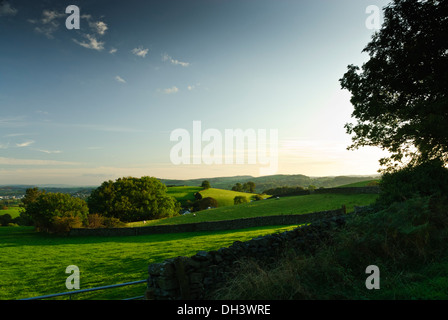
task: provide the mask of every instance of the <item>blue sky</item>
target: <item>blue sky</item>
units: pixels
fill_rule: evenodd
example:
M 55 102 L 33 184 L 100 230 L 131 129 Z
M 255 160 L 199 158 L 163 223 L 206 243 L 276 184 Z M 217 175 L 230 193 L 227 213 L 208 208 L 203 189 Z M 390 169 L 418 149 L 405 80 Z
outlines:
M 260 164 L 218 165 L 174 165 L 170 158 L 170 150 L 176 143 L 170 140 L 170 132 L 181 127 L 192 132 L 193 121 L 201 121 L 203 129 L 273 129 L 278 131 L 278 173 L 320 176 L 376 173 L 381 150 L 370 148 L 347 152 L 350 139 L 343 126 L 351 120 L 350 94 L 340 90 L 339 80 L 350 63 L 360 65 L 369 58 L 361 52 L 375 31 L 366 27 L 366 8 L 370 5 L 382 7 L 390 1 L 317 0 L 313 1 L 238 0 L 126 1 L 8 1 L 0 2 L 0 184 L 39 184 L 56 183 L 78 185 L 96 185 L 105 180 L 126 176 L 149 176 L 180 179 L 240 175 L 259 175 Z M 76 4 L 80 10 L 80 29 L 67 30 L 65 7 Z

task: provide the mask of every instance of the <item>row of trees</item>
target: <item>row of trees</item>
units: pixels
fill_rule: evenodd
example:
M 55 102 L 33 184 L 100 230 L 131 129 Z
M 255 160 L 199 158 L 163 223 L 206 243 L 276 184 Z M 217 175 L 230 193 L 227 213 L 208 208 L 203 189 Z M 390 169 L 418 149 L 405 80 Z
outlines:
M 64 193 L 47 193 L 43 190 L 36 188 L 27 189 L 26 194 L 21 205 L 24 209 L 21 216 L 32 221 L 38 230 L 52 232 L 65 232 L 74 227 L 111 227 L 118 226 L 124 222 L 158 219 L 179 215 L 180 205 L 176 199 L 167 195 L 167 187 L 157 179 L 152 177 L 133 178 L 129 176 L 112 181 L 106 181 L 99 187 L 93 191 L 86 201 Z
M 233 186 L 231 190 L 234 191 L 251 193 L 255 193 L 255 188 L 256 186 L 254 182 L 250 181 L 242 184 L 241 183 L 237 183 Z

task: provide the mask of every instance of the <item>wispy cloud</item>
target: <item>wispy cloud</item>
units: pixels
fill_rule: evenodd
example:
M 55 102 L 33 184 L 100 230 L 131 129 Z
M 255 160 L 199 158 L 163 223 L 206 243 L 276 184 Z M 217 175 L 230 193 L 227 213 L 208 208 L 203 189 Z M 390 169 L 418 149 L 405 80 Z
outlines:
M 45 9 L 43 10 L 41 18 L 38 20 L 30 19 L 27 21 L 37 26 L 34 29 L 36 32 L 44 34 L 47 38 L 51 39 L 54 38 L 53 33 L 57 31 L 61 23 L 57 20 L 64 18 L 66 15 L 63 13 L 58 13 L 57 11 Z
M 149 49 L 143 49 L 143 47 L 137 47 L 139 48 L 134 48 L 131 52 L 135 55 L 140 57 L 145 58 L 147 54 Z
M 0 157 L 0 164 L 3 165 L 53 165 L 51 166 L 58 165 L 78 165 L 81 163 L 73 162 L 60 161 L 52 160 L 29 159 L 20 159 L 12 158 Z
M 32 149 L 43 153 L 50 154 L 59 154 L 63 152 L 59 150 L 50 151 L 50 150 L 34 149 Z
M 172 58 L 172 57 L 165 53 L 165 54 L 162 55 L 162 61 L 168 61 L 172 64 L 175 65 L 179 65 L 183 67 L 187 67 L 191 64 L 187 62 L 183 62 Z
M 93 50 L 100 51 L 104 49 L 105 42 L 99 40 L 99 37 L 103 36 L 109 28 L 108 28 L 107 24 L 103 21 L 95 21 L 90 14 L 82 14 L 81 18 L 86 20 L 87 24 L 89 27 L 89 33 L 82 33 L 83 37 L 87 39 L 87 40 L 80 41 L 76 39 L 73 39 L 74 42 L 85 48 L 91 49 Z
M 100 51 L 104 49 L 104 42 L 100 41 L 98 41 L 94 35 L 86 34 L 87 35 L 83 35 L 88 39 L 88 42 L 84 41 L 81 42 L 76 39 L 73 39 L 73 41 L 81 46 L 86 48 L 95 50 Z
M 111 48 L 109 52 L 111 54 L 113 54 L 117 52 L 117 49 L 115 48 Z
M 122 83 L 126 83 L 126 81 L 124 79 L 117 75 L 115 78 L 116 81 Z
M 178 92 L 180 90 L 175 86 L 174 86 L 170 88 L 163 89 L 163 93 L 168 94 L 173 94 Z
M 17 14 L 18 10 L 14 8 L 10 5 L 8 1 L 3 1 L 5 2 L 0 2 L 0 16 L 13 16 Z
M 16 146 L 21 148 L 22 147 L 27 147 L 34 143 L 35 141 L 30 140 L 32 141 L 28 141 L 21 143 L 17 143 Z

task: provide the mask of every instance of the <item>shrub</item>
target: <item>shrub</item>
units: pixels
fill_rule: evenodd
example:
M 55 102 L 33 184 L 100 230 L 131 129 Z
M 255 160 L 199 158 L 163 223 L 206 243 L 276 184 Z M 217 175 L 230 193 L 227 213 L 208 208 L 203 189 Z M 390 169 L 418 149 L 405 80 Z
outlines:
M 104 217 L 103 224 L 105 228 L 116 228 L 123 227 L 125 224 L 117 218 L 111 217 Z
M 25 211 L 33 218 L 37 231 L 47 231 L 52 232 L 55 227 L 64 229 L 64 225 L 70 221 L 72 221 L 70 217 L 74 218 L 78 218 L 81 224 L 85 222 L 88 214 L 88 208 L 86 202 L 81 199 L 73 197 L 67 194 L 59 193 L 42 193 L 32 202 L 27 205 Z M 64 218 L 62 220 L 58 218 Z
M 12 222 L 12 220 L 13 220 L 11 215 L 9 214 L 2 214 L 4 215 L 0 215 L 0 225 L 3 226 L 7 226 L 8 224 Z
M 251 197 L 252 199 L 252 200 L 256 201 L 263 200 L 263 196 L 262 196 L 258 194 L 255 195 Z
M 391 204 L 394 202 L 402 202 L 413 197 L 448 194 L 448 169 L 444 167 L 442 162 L 436 160 L 434 161 L 428 162 L 415 166 L 408 166 L 394 172 L 384 174 L 380 183 L 381 191 L 378 202 L 386 206 Z
M 52 224 L 50 228 L 51 232 L 54 232 L 58 234 L 67 234 L 70 230 L 72 228 L 78 228 L 82 227 L 83 223 L 80 217 L 79 216 L 75 216 L 71 214 L 68 214 L 68 215 L 60 217 L 61 216 L 55 216 L 52 222 Z
M 248 197 L 242 196 L 235 196 L 234 199 L 234 203 L 235 205 L 249 202 L 250 201 L 246 198 Z
M 215 199 L 211 197 L 207 197 L 200 200 L 197 200 L 193 205 L 193 211 L 199 211 L 207 209 L 210 207 L 210 208 L 214 208 L 218 207 L 218 201 Z
M 95 214 L 97 213 L 93 214 L 89 214 L 87 217 L 87 227 L 90 228 L 100 228 L 104 227 L 104 220 L 105 218 L 99 214 Z

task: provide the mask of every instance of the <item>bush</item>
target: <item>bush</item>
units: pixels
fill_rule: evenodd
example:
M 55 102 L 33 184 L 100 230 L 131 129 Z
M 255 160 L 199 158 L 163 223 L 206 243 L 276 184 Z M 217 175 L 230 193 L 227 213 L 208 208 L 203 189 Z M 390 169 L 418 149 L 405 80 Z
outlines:
M 9 214 L 2 214 L 4 215 L 0 215 L 0 225 L 2 226 L 6 226 L 13 221 L 12 216 Z
M 99 214 L 95 214 L 89 214 L 87 217 L 87 225 L 85 225 L 89 228 L 100 228 L 104 227 L 104 220 L 105 218 Z
M 105 228 L 119 228 L 124 226 L 125 224 L 117 218 L 111 217 L 104 217 L 103 224 Z
M 51 229 L 50 227 L 51 232 L 54 232 L 58 234 L 66 234 L 73 228 L 78 228 L 82 227 L 83 223 L 80 217 L 78 216 L 73 216 L 72 214 L 68 214 L 70 215 L 59 217 L 61 216 L 55 216 L 52 222 Z
M 448 169 L 444 167 L 442 162 L 437 160 L 417 165 L 419 166 L 408 166 L 394 172 L 384 174 L 380 183 L 381 192 L 377 203 L 387 206 L 395 202 L 402 202 L 414 197 L 448 194 Z
M 27 205 L 25 210 L 26 214 L 30 215 L 34 221 L 37 230 L 42 231 L 53 232 L 54 229 L 63 230 L 68 226 L 74 225 L 78 225 L 78 219 L 82 225 L 87 220 L 88 208 L 86 202 L 81 199 L 73 197 L 67 194 L 59 193 L 42 193 L 32 202 Z
M 218 201 L 215 199 L 211 197 L 207 197 L 200 200 L 197 200 L 193 205 L 193 211 L 199 211 L 204 210 L 210 208 L 214 208 L 218 207 Z
M 251 197 L 252 199 L 252 200 L 256 201 L 263 200 L 263 196 L 262 196 L 258 194 L 255 195 Z
M 242 196 L 235 196 L 234 199 L 234 203 L 235 205 L 249 202 L 250 201 L 246 198 L 248 197 Z

